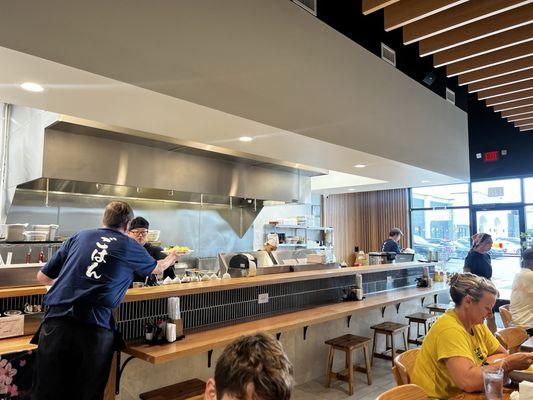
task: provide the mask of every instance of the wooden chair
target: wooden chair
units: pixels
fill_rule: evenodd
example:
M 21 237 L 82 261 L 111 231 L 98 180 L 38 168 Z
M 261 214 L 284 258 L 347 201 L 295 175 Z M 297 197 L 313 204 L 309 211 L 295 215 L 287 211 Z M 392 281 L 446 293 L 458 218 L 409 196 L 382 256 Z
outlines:
M 527 333 L 523 328 L 517 327 L 507 327 L 496 332 L 495 335 L 498 340 L 511 354 L 520 351 L 520 347 L 523 342 L 528 339 L 529 335 Z
M 499 312 L 503 323 L 505 328 L 510 327 L 512 323 L 512 315 L 510 311 L 510 304 L 506 304 L 499 307 Z
M 397 373 L 398 378 L 394 377 L 399 385 L 404 385 L 410 383 L 410 378 L 412 375 L 414 368 L 417 355 L 420 349 L 416 348 L 407 351 L 399 355 L 394 359 L 394 363 Z
M 376 400 L 428 400 L 428 397 L 425 392 L 420 386 L 413 384 L 408 384 L 406 385 L 398 386 L 388 390 L 377 397 Z

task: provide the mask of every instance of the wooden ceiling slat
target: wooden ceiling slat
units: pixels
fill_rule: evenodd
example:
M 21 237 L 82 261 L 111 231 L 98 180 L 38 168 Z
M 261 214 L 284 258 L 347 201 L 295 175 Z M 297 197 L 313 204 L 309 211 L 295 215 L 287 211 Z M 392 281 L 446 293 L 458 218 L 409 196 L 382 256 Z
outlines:
M 438 67 L 470 58 L 515 45 L 533 40 L 533 25 L 530 24 L 495 35 L 478 40 L 437 53 L 433 54 L 434 66 Z
M 446 66 L 446 72 L 448 77 L 452 77 L 461 74 L 504 63 L 510 61 L 526 57 L 533 55 L 533 42 L 527 42 L 486 54 L 471 58 L 466 60 L 451 64 Z
M 533 106 L 524 106 L 526 107 L 522 107 L 510 110 L 504 111 L 501 112 L 501 116 L 505 118 L 522 115 L 524 114 L 528 114 L 533 112 Z
M 518 129 L 522 132 L 529 131 L 533 130 L 533 126 L 529 126 L 527 127 L 521 127 Z
M 524 99 L 512 102 L 510 102 L 494 106 L 493 108 L 495 112 L 499 112 L 512 109 L 530 105 L 533 105 L 533 98 L 527 98 L 529 99 Z
M 458 80 L 459 85 L 463 85 L 481 81 L 529 69 L 533 68 L 533 56 L 523 58 L 519 59 L 474 71 L 459 75 Z
M 469 0 L 402 0 L 402 1 L 386 7 L 384 12 L 385 30 L 388 31 L 401 27 L 440 12 L 464 3 Z
M 533 88 L 533 80 L 530 80 L 522 82 L 507 85 L 492 89 L 485 90 L 478 92 L 478 99 L 482 100 L 493 97 L 502 95 L 521 91 L 531 89 Z
M 403 31 L 403 40 L 404 44 L 410 44 L 435 35 L 493 16 L 527 4 L 531 2 L 530 0 L 491 0 L 489 1 L 471 1 L 457 6 L 446 11 L 423 19 L 404 26 Z
M 497 96 L 486 100 L 486 106 L 493 106 L 500 105 L 515 101 L 533 98 L 533 89 L 528 90 L 500 96 Z
M 515 83 L 533 79 L 533 68 L 528 70 L 522 71 L 519 72 L 481 81 L 476 83 L 470 84 L 468 86 L 468 91 L 472 93 L 484 90 L 498 87 L 513 83 Z
M 364 15 L 367 15 L 374 12 L 391 5 L 401 0 L 363 0 L 362 5 L 362 11 Z
M 529 4 L 492 17 L 481 20 L 476 22 L 423 40 L 419 42 L 419 52 L 421 56 L 432 54 L 490 36 L 533 23 L 533 5 Z
M 510 116 L 506 118 L 508 122 L 512 122 L 529 118 L 533 117 L 533 112 L 528 112 L 530 113 L 526 113 L 513 116 Z
M 515 127 L 528 125 L 533 125 L 533 118 L 529 118 L 527 119 L 526 119 L 514 122 Z

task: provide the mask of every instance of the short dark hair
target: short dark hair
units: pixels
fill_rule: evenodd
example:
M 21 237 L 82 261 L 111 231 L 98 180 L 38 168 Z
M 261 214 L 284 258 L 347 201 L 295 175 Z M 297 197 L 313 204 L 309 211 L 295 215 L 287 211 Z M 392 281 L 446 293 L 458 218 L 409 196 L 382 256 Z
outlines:
M 215 382 L 217 398 L 220 399 L 227 394 L 242 400 L 246 399 L 247 395 L 246 391 L 249 384 L 253 385 L 255 395 L 262 400 L 289 400 L 294 382 L 293 377 L 293 367 L 279 342 L 271 336 L 264 333 L 258 333 L 254 335 L 241 337 L 226 347 L 217 362 L 215 370 Z
M 390 238 L 391 237 L 399 235 L 403 235 L 403 232 L 398 228 L 392 228 L 389 233 Z
M 136 218 L 132 219 L 129 228 L 129 230 L 137 229 L 140 228 L 145 229 L 149 229 L 149 223 L 145 218 L 141 217 L 134 217 Z
M 533 248 L 529 248 L 525 250 L 522 255 L 523 262 L 522 266 L 526 268 L 532 266 L 533 266 Z
M 134 215 L 133 210 L 129 204 L 125 202 L 121 201 L 113 201 L 107 205 L 104 211 L 103 220 L 103 225 L 107 227 L 119 229 L 123 228 L 126 225 L 133 219 Z

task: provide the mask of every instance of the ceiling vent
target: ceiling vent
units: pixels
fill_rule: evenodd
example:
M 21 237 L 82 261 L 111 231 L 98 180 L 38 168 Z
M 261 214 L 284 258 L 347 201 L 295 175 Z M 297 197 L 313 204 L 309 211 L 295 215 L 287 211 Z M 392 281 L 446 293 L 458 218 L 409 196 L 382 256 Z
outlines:
M 396 54 L 394 50 L 387 46 L 383 43 L 381 43 L 381 58 L 391 65 L 396 66 Z
M 446 100 L 455 105 L 455 92 L 452 90 L 448 88 L 446 88 Z
M 293 2 L 307 11 L 315 16 L 317 16 L 317 0 L 292 0 Z

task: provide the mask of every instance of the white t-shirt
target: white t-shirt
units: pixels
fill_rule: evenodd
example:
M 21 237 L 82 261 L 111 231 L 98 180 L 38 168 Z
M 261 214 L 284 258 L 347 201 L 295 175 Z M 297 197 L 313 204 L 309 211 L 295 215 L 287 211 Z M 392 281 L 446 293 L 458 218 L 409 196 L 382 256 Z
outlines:
M 523 327 L 528 329 L 533 327 L 533 271 L 528 268 L 522 268 L 520 272 L 515 276 L 512 288 L 510 303 L 510 311 L 512 315 L 512 324 Z

